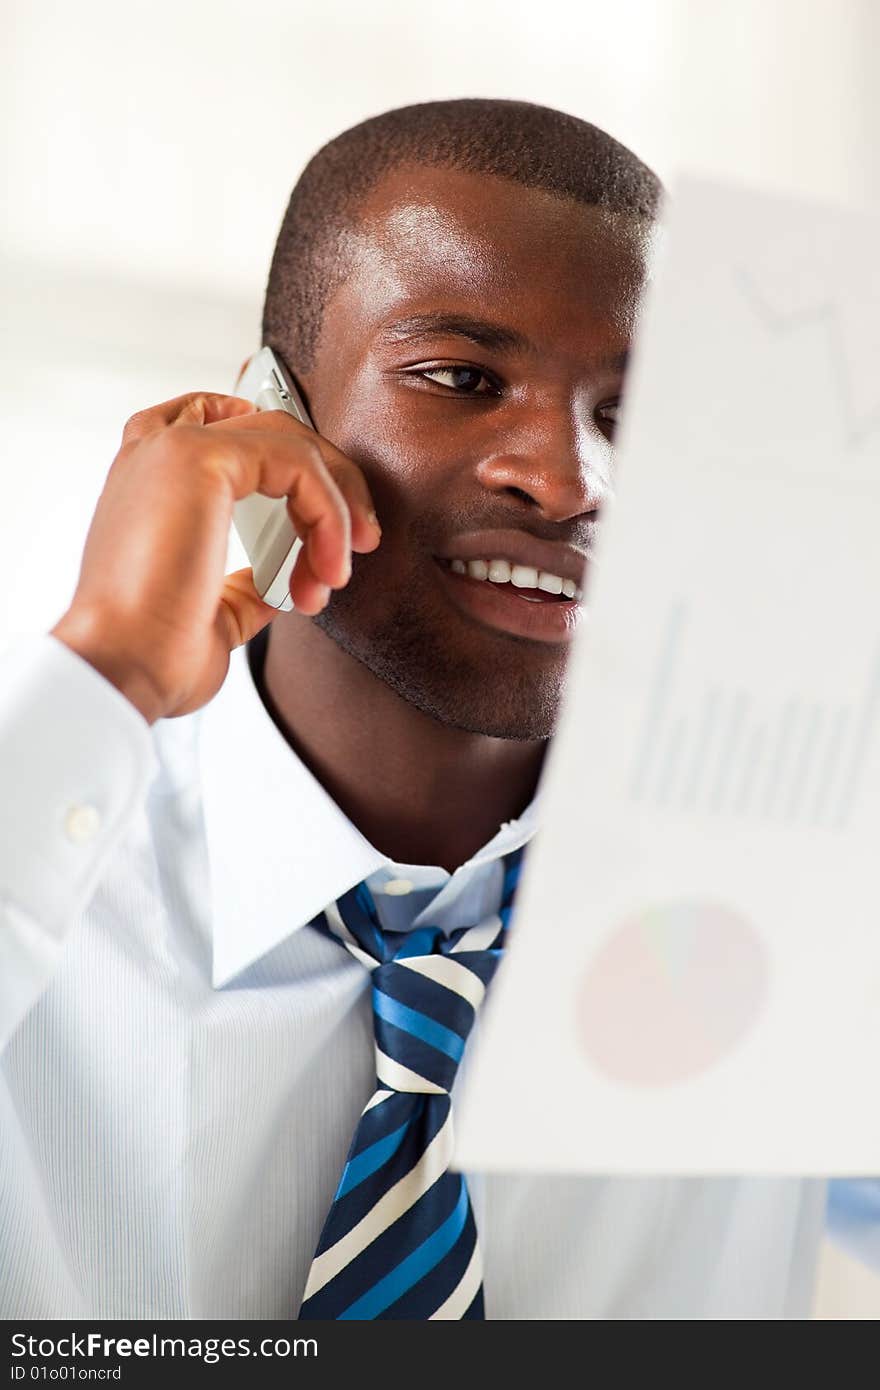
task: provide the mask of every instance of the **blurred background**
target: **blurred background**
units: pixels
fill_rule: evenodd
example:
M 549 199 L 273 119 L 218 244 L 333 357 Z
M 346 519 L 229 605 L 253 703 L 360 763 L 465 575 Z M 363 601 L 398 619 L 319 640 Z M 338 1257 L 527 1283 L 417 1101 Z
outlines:
M 411 102 L 463 96 L 517 97 L 570 111 L 605 128 L 632 148 L 672 186 L 681 169 L 846 203 L 880 201 L 876 56 L 880 48 L 880 5 L 874 0 L 581 0 L 483 0 L 473 5 L 413 5 L 410 0 L 310 0 L 266 0 L 247 6 L 227 0 L 76 0 L 1 0 L 0 106 L 5 217 L 0 228 L 2 458 L 0 644 L 51 626 L 70 601 L 88 522 L 126 419 L 136 410 L 192 389 L 232 391 L 239 364 L 258 345 L 262 295 L 274 241 L 291 187 L 304 163 L 324 141 L 370 114 Z M 880 1281 L 829 1249 L 821 1271 L 817 1317 L 880 1317 Z

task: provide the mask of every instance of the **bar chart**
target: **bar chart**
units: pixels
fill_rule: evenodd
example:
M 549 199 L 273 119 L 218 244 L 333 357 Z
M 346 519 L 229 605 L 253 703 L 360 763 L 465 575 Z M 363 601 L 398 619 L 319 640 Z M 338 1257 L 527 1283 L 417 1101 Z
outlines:
M 653 675 L 646 695 L 644 716 L 635 743 L 628 793 L 632 801 L 674 811 L 843 830 L 850 824 L 880 713 L 880 644 L 876 644 L 868 661 L 864 686 L 852 700 L 835 705 L 793 692 L 776 705 L 752 691 L 709 679 L 702 690 L 683 694 L 678 672 L 688 637 L 688 609 L 684 600 L 673 603 L 661 637 Z

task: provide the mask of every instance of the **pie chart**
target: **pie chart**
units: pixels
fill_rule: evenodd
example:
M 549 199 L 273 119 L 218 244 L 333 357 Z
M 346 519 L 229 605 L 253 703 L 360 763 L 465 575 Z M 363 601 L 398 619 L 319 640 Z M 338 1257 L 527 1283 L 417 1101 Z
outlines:
M 612 1080 L 631 1086 L 663 1086 L 685 1081 L 713 1067 L 741 1043 L 760 1017 L 768 993 L 769 965 L 766 951 L 754 927 L 743 916 L 720 903 L 698 900 L 680 900 L 640 909 L 617 925 L 592 957 L 578 991 L 576 1024 L 579 1040 L 587 1060 Z

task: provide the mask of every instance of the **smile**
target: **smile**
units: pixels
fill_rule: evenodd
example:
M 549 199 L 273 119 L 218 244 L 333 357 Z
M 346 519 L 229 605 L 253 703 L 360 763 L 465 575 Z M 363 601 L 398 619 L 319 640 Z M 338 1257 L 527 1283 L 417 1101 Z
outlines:
M 436 558 L 435 562 L 444 580 L 444 589 L 459 610 L 487 625 L 504 632 L 542 642 L 563 643 L 570 641 L 584 613 L 583 592 L 572 580 L 527 566 L 513 564 L 504 558 L 466 561 Z
M 454 559 L 449 563 L 453 572 L 471 577 L 476 580 L 501 584 L 509 583 L 521 590 L 532 590 L 532 594 L 523 592 L 522 596 L 538 602 L 545 601 L 543 595 L 561 597 L 578 601 L 582 598 L 582 591 L 573 581 L 549 572 L 503 559 L 482 560 L 478 559 L 467 561 Z

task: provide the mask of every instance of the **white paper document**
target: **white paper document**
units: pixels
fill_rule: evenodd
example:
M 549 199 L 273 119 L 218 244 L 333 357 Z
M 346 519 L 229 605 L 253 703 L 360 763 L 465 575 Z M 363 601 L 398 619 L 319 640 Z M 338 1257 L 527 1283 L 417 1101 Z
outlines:
M 563 712 L 543 773 L 541 829 L 527 851 L 508 948 L 481 1017 L 456 1104 L 458 1167 L 608 1173 L 880 1173 L 880 316 L 880 224 L 865 215 L 692 180 L 673 190 L 668 239 L 649 300 L 628 389 L 615 505 L 605 518 L 596 571 L 587 578 L 588 616 L 574 643 Z

